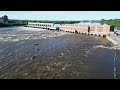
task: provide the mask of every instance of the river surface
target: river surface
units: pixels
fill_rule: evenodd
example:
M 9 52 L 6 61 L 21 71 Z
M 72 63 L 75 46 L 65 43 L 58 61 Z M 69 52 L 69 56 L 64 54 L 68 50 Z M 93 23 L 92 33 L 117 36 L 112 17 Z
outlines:
M 45 30 L 27 27 L 23 27 L 19 26 L 21 27 L 10 27 L 0 28 L 0 79 L 115 79 L 115 78 L 119 79 L 120 77 L 120 51 L 114 50 L 112 46 L 113 46 L 106 38 L 76 34 L 63 32 L 61 31 L 57 31 Z

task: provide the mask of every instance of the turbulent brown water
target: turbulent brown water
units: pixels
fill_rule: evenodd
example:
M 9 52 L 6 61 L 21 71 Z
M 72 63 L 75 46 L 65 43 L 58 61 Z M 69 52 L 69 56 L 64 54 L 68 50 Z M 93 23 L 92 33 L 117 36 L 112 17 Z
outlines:
M 33 28 L 25 27 L 8 27 L 6 28 L 0 28 L 0 78 L 3 79 L 109 79 L 120 78 L 120 51 L 117 51 L 113 49 L 112 45 L 106 38 L 91 36 L 61 32 L 57 31 L 43 30 Z

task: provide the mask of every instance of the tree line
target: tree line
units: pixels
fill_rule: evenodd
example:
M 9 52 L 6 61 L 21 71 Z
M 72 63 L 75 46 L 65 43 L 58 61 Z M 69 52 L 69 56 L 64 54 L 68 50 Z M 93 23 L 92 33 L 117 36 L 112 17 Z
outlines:
M 0 26 L 3 27 L 10 26 L 14 26 L 27 25 L 29 21 L 30 22 L 34 22 L 43 23 L 48 23 L 61 24 L 70 24 L 79 23 L 81 21 L 57 21 L 56 19 L 56 21 L 42 20 L 10 20 L 6 22 L 0 22 Z
M 116 27 L 120 27 L 120 19 L 112 19 L 106 20 L 102 19 L 98 22 L 109 25 L 112 25 Z
M 10 20 L 5 22 L 0 22 L 0 27 L 15 26 L 26 25 L 27 23 L 27 21 L 25 20 Z
M 61 24 L 71 24 L 83 22 L 84 21 L 70 21 L 62 20 L 64 21 L 55 20 L 57 21 L 43 20 L 10 20 L 6 22 L 0 22 L 0 26 L 6 26 L 4 27 L 9 26 L 14 26 L 27 25 L 29 21 L 30 22 L 34 22 L 43 23 L 48 23 Z M 118 27 L 120 27 L 120 19 L 114 19 L 106 20 L 102 19 L 98 21 L 92 20 L 92 23 L 97 22 L 104 24 L 112 25 Z M 87 21 L 86 20 L 86 22 L 87 22 Z
M 80 21 L 57 21 L 59 20 L 54 21 L 44 20 L 28 20 L 28 22 L 34 22 L 43 23 L 47 23 L 60 24 L 69 24 L 80 23 Z

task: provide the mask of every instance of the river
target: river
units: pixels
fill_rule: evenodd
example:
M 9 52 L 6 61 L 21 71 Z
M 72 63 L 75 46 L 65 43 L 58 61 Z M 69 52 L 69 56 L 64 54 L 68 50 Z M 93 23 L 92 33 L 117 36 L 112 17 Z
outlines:
M 44 30 L 36 28 L 24 27 L 20 26 L 18 27 L 8 27 L 0 28 L 0 79 L 115 79 L 115 78 L 119 79 L 120 77 L 120 51 L 114 50 L 112 46 L 114 45 L 106 39 L 107 38 L 91 36 L 76 34 L 59 31 Z

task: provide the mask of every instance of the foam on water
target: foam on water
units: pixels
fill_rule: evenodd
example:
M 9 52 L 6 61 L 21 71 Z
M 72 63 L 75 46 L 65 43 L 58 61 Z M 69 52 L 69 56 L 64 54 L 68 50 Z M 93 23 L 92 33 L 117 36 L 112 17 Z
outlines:
M 31 31 L 45 31 L 45 29 L 34 28 L 28 27 L 19 27 L 20 30 Z
M 17 27 L 12 29 L 0 32 L 0 39 L 1 37 L 3 41 L 7 41 L 5 43 L 1 41 L 0 60 L 0 70 L 1 68 L 0 78 L 36 78 L 41 77 L 39 78 L 44 78 L 44 76 L 49 78 L 52 77 L 58 78 L 57 75 L 61 78 L 67 78 L 65 77 L 72 78 L 113 78 L 113 63 L 112 58 L 114 56 L 110 56 L 113 53 L 112 50 L 106 50 L 109 49 L 113 49 L 113 47 L 105 46 L 107 42 L 105 40 L 105 44 L 103 44 L 102 40 L 98 41 L 92 37 L 88 37 L 74 34 L 72 35 L 66 35 L 63 37 L 58 37 L 63 35 L 67 33 L 65 32 L 60 32 L 47 30 L 41 31 L 33 31 L 36 30 L 35 28 Z M 101 54 L 98 58 L 97 55 L 99 55 L 99 50 L 104 56 L 104 54 L 108 55 L 108 58 L 107 56 L 103 57 Z M 116 67 L 114 67 L 114 77 L 116 77 Z M 51 39 L 45 40 L 38 40 L 41 39 L 45 39 L 47 38 L 51 38 Z M 33 60 L 32 58 L 33 56 L 37 57 Z M 12 42 L 16 42 L 21 41 L 17 43 L 10 43 Z M 57 38 L 52 38 L 50 37 L 57 37 Z M 100 48 L 102 50 L 100 50 L 96 48 Z M 46 73 L 49 73 L 45 75 L 42 75 Z M 24 77 L 24 76 L 28 74 L 28 76 Z M 37 52 L 37 49 L 41 49 L 39 50 Z M 55 74 L 56 76 L 51 76 Z M 27 30 L 27 29 L 31 29 L 32 30 Z M 105 58 L 105 60 L 101 59 Z M 36 39 L 34 40 L 31 39 Z M 24 40 L 22 41 L 19 40 Z M 97 44 L 99 43 L 100 45 Z M 39 44 L 37 45 L 34 44 Z M 103 71 L 104 68 L 104 73 Z
M 1 31 L 3 33 L 0 33 L 0 41 L 7 42 L 5 41 L 15 42 L 23 40 L 25 40 L 30 39 L 28 40 L 37 39 L 45 39 L 51 37 L 55 37 L 60 36 L 65 34 L 67 33 L 61 32 L 51 31 L 37 28 L 23 27 L 18 27 L 17 26 L 17 30 L 13 30 L 16 29 L 16 28 L 12 28 L 11 30 L 11 27 L 9 31 L 3 31 L 5 32 Z M 45 32 L 47 33 L 43 33 L 43 31 Z
M 99 48 L 110 49 L 114 49 L 114 47 L 109 47 L 102 45 L 96 45 L 98 46 L 93 46 L 93 48 Z

